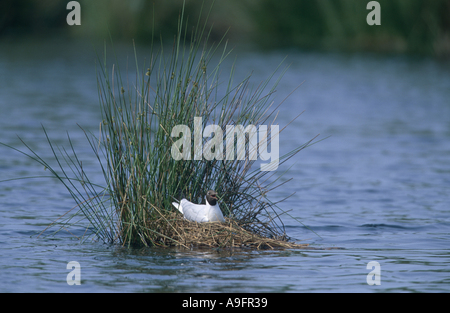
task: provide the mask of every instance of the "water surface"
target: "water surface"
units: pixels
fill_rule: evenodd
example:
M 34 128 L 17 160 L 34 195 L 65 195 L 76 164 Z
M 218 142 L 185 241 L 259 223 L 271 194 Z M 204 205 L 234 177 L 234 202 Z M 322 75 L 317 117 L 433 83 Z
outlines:
M 315 248 L 344 247 L 338 250 L 234 251 L 163 249 L 131 249 L 94 242 L 81 243 L 65 230 L 53 237 L 37 238 L 36 234 L 75 205 L 68 193 L 55 179 L 35 178 L 0 183 L 0 292 L 186 292 L 190 291 L 251 292 L 450 292 L 450 101 L 450 64 L 428 59 L 417 59 L 398 56 L 348 55 L 322 53 L 237 51 L 237 78 L 252 71 L 255 84 L 266 78 L 286 55 L 289 68 L 277 89 L 276 101 L 280 101 L 304 80 L 303 85 L 284 102 L 279 114 L 280 125 L 286 124 L 298 113 L 306 111 L 283 132 L 280 138 L 280 151 L 287 152 L 320 133 L 320 138 L 331 137 L 302 151 L 292 162 L 279 169 L 280 173 L 290 167 L 285 177 L 294 179 L 272 194 L 274 200 L 295 192 L 281 207 L 292 215 L 283 217 L 288 235 L 311 244 Z M 100 119 L 95 73 L 95 56 L 91 45 L 68 43 L 0 43 L 0 142 L 25 149 L 17 136 L 22 138 L 43 157 L 52 158 L 42 128 L 43 124 L 54 142 L 66 146 L 68 132 L 92 177 L 101 181 L 101 175 L 80 126 L 97 133 Z M 41 165 L 0 145 L 1 179 L 49 175 Z M 66 282 L 68 261 L 78 261 L 81 266 L 81 286 L 69 286 Z M 366 281 L 369 261 L 378 261 L 381 267 L 381 285 L 369 286 Z M 121 52 L 133 57 L 131 44 Z

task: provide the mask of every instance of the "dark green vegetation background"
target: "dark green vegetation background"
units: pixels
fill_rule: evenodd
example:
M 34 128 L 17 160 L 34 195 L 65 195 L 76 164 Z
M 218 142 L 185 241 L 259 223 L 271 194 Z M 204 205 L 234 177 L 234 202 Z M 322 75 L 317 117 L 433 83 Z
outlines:
M 233 41 L 250 43 L 264 48 L 291 48 L 352 51 L 368 51 L 424 54 L 436 56 L 450 56 L 450 0 L 378 0 L 381 6 L 381 26 L 369 26 L 366 22 L 368 0 L 216 0 L 208 24 L 214 24 L 213 38 L 220 38 L 228 29 L 228 38 Z M 63 36 L 73 38 L 109 38 L 108 28 L 115 40 L 129 40 L 133 38 L 142 43 L 150 42 L 153 24 L 155 33 L 171 39 L 175 33 L 178 16 L 183 0 L 79 0 L 81 7 L 81 26 L 67 26 L 66 19 L 68 12 L 66 6 L 69 1 L 42 0 L 1 0 L 0 5 L 0 40 L 9 40 L 21 37 L 44 37 Z M 186 14 L 191 17 L 190 23 L 194 23 L 202 6 L 203 0 L 186 0 Z M 204 12 L 209 8 L 212 1 L 206 0 Z

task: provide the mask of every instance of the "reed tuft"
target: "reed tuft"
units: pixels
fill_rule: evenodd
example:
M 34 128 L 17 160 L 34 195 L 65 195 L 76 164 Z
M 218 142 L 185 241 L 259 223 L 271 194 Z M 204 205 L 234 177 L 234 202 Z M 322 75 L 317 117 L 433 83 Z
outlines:
M 207 159 L 196 154 L 195 140 L 189 145 L 194 153 L 189 159 L 175 160 L 171 152 L 176 140 L 171 131 L 176 125 L 185 125 L 193 131 L 200 116 L 202 130 L 209 125 L 219 125 L 225 139 L 227 125 L 275 126 L 278 106 L 274 106 L 271 97 L 281 77 L 274 79 L 274 74 L 254 89 L 249 88 L 251 75 L 237 84 L 233 84 L 233 68 L 224 91 L 220 88 L 219 74 L 224 61 L 229 54 L 225 40 L 212 45 L 208 43 L 210 30 L 198 22 L 189 34 L 183 9 L 179 17 L 177 35 L 170 51 L 166 52 L 163 44 L 153 46 L 149 61 L 140 66 L 135 48 L 136 75 L 134 80 L 122 75 L 117 61 L 110 67 L 105 56 L 99 64 L 97 73 L 99 96 L 102 119 L 99 136 L 85 132 L 89 143 L 98 160 L 106 185 L 100 186 L 90 181 L 72 145 L 69 151 L 55 147 L 46 135 L 59 167 L 55 169 L 33 152 L 29 156 L 49 169 L 67 188 L 76 202 L 77 213 L 55 222 L 63 229 L 75 225 L 74 216 L 83 216 L 87 221 L 86 230 L 103 241 L 131 246 L 184 246 L 278 248 L 305 247 L 290 242 L 280 216 L 284 212 L 267 197 L 267 193 L 282 185 L 272 172 L 255 168 L 255 161 L 248 158 L 253 148 L 246 142 L 247 158 L 243 160 L 220 158 Z M 227 222 L 199 224 L 184 220 L 170 203 L 183 197 L 198 204 L 209 189 L 216 190 L 220 197 L 220 205 Z M 313 139 L 276 160 L 281 164 L 312 143 Z M 201 143 L 204 148 L 210 139 L 201 137 Z M 268 143 L 277 134 L 271 134 Z

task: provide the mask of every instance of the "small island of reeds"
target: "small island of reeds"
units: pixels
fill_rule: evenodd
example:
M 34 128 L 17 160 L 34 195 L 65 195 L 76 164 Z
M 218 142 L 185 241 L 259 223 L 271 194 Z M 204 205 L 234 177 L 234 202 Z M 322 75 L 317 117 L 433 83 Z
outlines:
M 225 85 L 220 79 L 221 68 L 230 52 L 224 39 L 216 43 L 209 43 L 210 30 L 198 22 L 193 28 L 189 28 L 182 9 L 179 18 L 177 35 L 169 49 L 163 42 L 152 44 L 151 53 L 143 62 L 139 60 L 135 49 L 136 73 L 130 78 L 129 73 L 122 75 L 117 57 L 112 65 L 108 63 L 106 49 L 103 57 L 98 56 L 97 79 L 102 119 L 98 136 L 85 131 L 87 141 L 96 157 L 104 178 L 104 186 L 91 182 L 69 138 L 70 149 L 60 148 L 54 145 L 44 129 L 45 134 L 58 165 L 53 166 L 32 151 L 26 154 L 47 168 L 68 190 L 76 203 L 75 207 L 51 225 L 61 230 L 80 226 L 73 216 L 84 216 L 86 234 L 104 242 L 132 246 L 247 248 L 263 249 L 280 248 L 304 248 L 308 244 L 296 244 L 286 233 L 281 217 L 285 212 L 267 197 L 269 193 L 290 180 L 281 180 L 276 171 L 256 165 L 258 160 L 249 156 L 262 154 L 250 140 L 227 140 L 227 127 L 239 125 L 246 129 L 250 125 L 264 131 L 266 148 L 279 136 L 276 118 L 280 104 L 274 104 L 271 97 L 281 77 L 274 78 L 275 72 L 253 89 L 250 75 L 238 83 L 233 82 L 234 67 Z M 204 200 L 206 190 L 217 190 L 220 207 L 225 217 L 226 223 L 200 223 L 187 221 L 170 203 L 184 198 L 199 204 Z M 272 158 L 276 168 L 313 142 L 314 138 L 303 145 L 293 148 L 290 153 Z M 199 128 L 212 130 L 210 137 L 172 132 L 179 124 L 194 132 Z M 224 150 L 211 144 L 214 138 L 220 143 L 227 142 Z M 240 146 L 246 154 L 244 158 L 237 152 Z M 209 149 L 213 156 L 205 156 L 204 149 Z M 199 143 L 203 148 L 203 155 L 197 150 Z

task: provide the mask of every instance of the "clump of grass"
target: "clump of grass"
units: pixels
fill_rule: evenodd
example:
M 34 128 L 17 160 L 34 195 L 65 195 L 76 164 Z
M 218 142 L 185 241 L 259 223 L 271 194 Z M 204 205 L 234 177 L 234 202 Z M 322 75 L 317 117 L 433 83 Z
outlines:
M 210 46 L 207 42 L 211 31 L 198 23 L 189 34 L 182 9 L 178 24 L 178 31 L 171 50 L 167 53 L 163 44 L 157 49 L 153 47 L 149 60 L 140 67 L 135 48 L 136 74 L 134 80 L 122 75 L 117 63 L 110 68 L 106 58 L 99 64 L 98 73 L 99 100 L 103 118 L 98 136 L 86 132 L 88 141 L 99 162 L 105 181 L 105 186 L 99 186 L 90 181 L 71 143 L 71 150 L 59 149 L 47 138 L 60 169 L 53 168 L 35 153 L 28 155 L 50 170 L 67 188 L 76 202 L 77 214 L 85 217 L 89 223 L 88 230 L 103 241 L 132 246 L 169 246 L 174 245 L 189 246 L 194 245 L 223 246 L 250 245 L 258 248 L 277 246 L 290 246 L 280 215 L 282 211 L 267 196 L 268 192 L 278 187 L 272 172 L 254 169 L 255 160 L 229 160 L 205 159 L 175 160 L 170 153 L 174 143 L 171 131 L 176 125 L 185 125 L 194 130 L 196 117 L 202 117 L 202 128 L 214 123 L 225 130 L 227 125 L 271 125 L 275 123 L 278 106 L 274 107 L 271 98 L 279 79 L 270 88 L 269 84 L 273 79 L 273 74 L 255 89 L 250 89 L 250 75 L 234 86 L 232 69 L 225 91 L 219 91 L 219 76 L 223 63 L 229 52 L 225 41 Z M 209 189 L 215 189 L 220 196 L 220 204 L 228 223 L 202 226 L 184 221 L 174 211 L 171 202 L 182 197 L 198 203 Z M 309 145 L 312 140 L 280 158 L 281 164 Z M 63 229 L 75 224 L 72 216 L 60 224 Z M 217 63 L 212 65 L 213 56 L 220 53 Z M 201 137 L 203 147 L 208 139 Z M 251 149 L 247 143 L 246 148 L 248 155 Z

